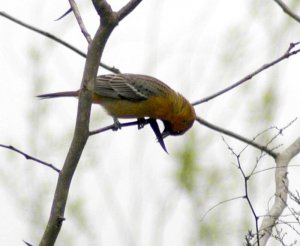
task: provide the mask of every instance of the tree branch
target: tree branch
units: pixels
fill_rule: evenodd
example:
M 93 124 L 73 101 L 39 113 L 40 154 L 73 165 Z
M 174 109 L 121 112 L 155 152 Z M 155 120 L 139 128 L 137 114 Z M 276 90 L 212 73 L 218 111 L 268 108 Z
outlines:
M 196 120 L 201 124 L 209 128 L 224 134 L 228 136 L 232 137 L 241 141 L 258 149 L 268 154 L 274 158 L 276 158 L 278 154 L 271 150 L 267 147 L 254 142 L 255 141 L 246 138 L 233 132 L 227 130 L 212 124 L 199 117 L 197 117 Z
M 42 35 L 53 40 L 66 47 L 70 49 L 81 56 L 85 58 L 88 56 L 86 54 L 75 47 L 66 42 L 52 34 L 32 26 L 13 17 L 2 11 L 0 11 L 0 16 L 2 16 L 26 28 Z M 120 72 L 117 68 L 111 67 L 101 62 L 100 61 L 100 66 L 109 71 L 115 73 L 120 73 Z
M 134 8 L 137 7 L 138 4 L 142 2 L 142 0 L 131 0 L 131 1 L 117 12 L 118 18 L 120 22 L 123 18 L 124 18 L 132 11 L 133 11 Z
M 90 35 L 87 30 L 84 24 L 75 1 L 73 0 L 69 0 L 70 5 L 72 10 L 74 14 L 78 24 L 81 30 L 81 31 L 89 44 L 90 44 L 92 40 Z
M 101 19 L 100 25 L 89 47 L 82 80 L 78 103 L 78 109 L 75 130 L 71 145 L 64 164 L 59 176 L 53 201 L 50 215 L 46 229 L 39 245 L 42 246 L 49 246 L 54 245 L 61 228 L 64 220 L 64 214 L 71 182 L 82 153 L 89 136 L 89 126 L 92 98 L 96 77 L 100 61 L 107 41 L 110 35 L 118 23 L 118 20 L 105 0 L 98 0 L 97 2 L 100 6 L 104 6 L 103 12 L 97 9 Z
M 300 16 L 299 16 L 292 12 L 286 4 L 280 0 L 274 0 L 282 9 L 285 13 L 295 20 L 300 23 Z
M 276 185 L 275 196 L 275 200 L 273 205 L 268 213 L 264 218 L 262 222 L 260 227 L 260 231 L 261 237 L 260 242 L 262 246 L 266 245 L 272 233 L 272 229 L 274 228 L 276 222 L 279 218 L 286 207 L 287 202 L 288 186 L 288 179 L 287 175 L 288 173 L 287 169 L 290 162 L 294 157 L 300 153 L 300 136 L 298 139 L 282 152 L 277 155 L 276 162 L 275 181 Z
M 92 131 L 90 131 L 89 135 L 92 136 L 96 134 L 97 134 L 110 130 L 115 130 L 115 124 L 111 124 L 111 125 L 105 127 Z M 133 121 L 131 122 L 121 123 L 120 126 L 121 128 L 126 127 L 132 126 L 135 125 L 139 125 L 139 121 Z M 145 124 L 147 124 L 150 122 L 146 121 L 145 120 Z
M 28 160 L 32 160 L 36 162 L 46 166 L 50 168 L 59 173 L 60 171 L 61 170 L 57 168 L 53 165 L 49 163 L 45 162 L 30 155 L 29 155 L 22 151 L 10 145 L 6 145 L 0 144 L 0 147 L 6 148 L 16 152 L 22 155 Z
M 98 14 L 103 21 L 108 20 L 106 17 L 112 14 L 113 12 L 110 5 L 108 4 L 106 0 L 92 0 L 94 7 L 96 10 Z
M 293 51 L 291 50 L 296 46 L 300 43 L 300 42 L 296 42 L 298 43 L 290 43 L 289 47 L 285 53 L 281 56 L 273 61 L 269 63 L 265 64 L 253 72 L 245 76 L 245 77 L 229 86 L 209 96 L 195 102 L 191 104 L 194 105 L 198 105 L 211 100 L 227 92 L 244 83 L 251 79 L 263 71 L 280 62 L 283 60 L 287 59 L 292 56 L 300 52 L 300 49 Z

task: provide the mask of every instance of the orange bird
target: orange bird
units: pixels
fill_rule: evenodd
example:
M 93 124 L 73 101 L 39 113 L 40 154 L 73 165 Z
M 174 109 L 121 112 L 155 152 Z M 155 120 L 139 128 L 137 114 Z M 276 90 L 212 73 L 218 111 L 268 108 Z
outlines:
M 130 74 L 111 74 L 107 75 L 97 76 L 93 96 L 92 103 L 99 104 L 104 107 L 108 114 L 112 116 L 117 126 L 121 124 L 116 120 L 119 118 L 136 118 L 139 120 L 148 117 L 154 120 L 149 122 L 152 127 L 158 127 L 156 119 L 162 120 L 165 128 L 160 138 L 157 133 L 153 128 L 159 140 L 169 135 L 181 135 L 191 128 L 195 120 L 196 116 L 193 106 L 180 94 L 176 92 L 167 85 L 155 78 L 146 75 Z M 42 99 L 60 97 L 78 97 L 80 90 L 54 93 L 39 95 L 38 97 Z

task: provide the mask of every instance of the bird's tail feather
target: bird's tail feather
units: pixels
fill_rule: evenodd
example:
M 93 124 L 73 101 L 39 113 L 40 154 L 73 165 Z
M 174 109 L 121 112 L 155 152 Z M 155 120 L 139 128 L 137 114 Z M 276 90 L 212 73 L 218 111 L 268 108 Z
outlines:
M 38 95 L 37 97 L 41 99 L 45 99 L 61 97 L 78 97 L 79 93 L 79 91 L 64 91 L 66 92 L 61 92 L 45 94 Z

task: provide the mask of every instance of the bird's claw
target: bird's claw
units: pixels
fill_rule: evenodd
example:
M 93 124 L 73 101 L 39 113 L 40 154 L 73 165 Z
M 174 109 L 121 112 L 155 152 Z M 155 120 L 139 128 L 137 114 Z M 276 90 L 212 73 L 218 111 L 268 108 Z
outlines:
M 121 129 L 121 124 L 117 118 L 114 118 L 114 123 L 112 129 L 113 131 L 117 131 L 117 130 Z
M 147 123 L 147 120 L 144 118 L 138 118 L 137 120 L 138 130 L 142 129 Z

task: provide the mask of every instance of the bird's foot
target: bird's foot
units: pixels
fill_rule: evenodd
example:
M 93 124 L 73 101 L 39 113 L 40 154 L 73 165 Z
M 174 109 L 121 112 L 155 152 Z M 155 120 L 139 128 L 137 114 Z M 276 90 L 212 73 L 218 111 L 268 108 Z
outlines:
M 138 130 L 142 129 L 148 122 L 145 118 L 138 118 L 137 120 Z
M 113 118 L 114 122 L 114 125 L 112 129 L 113 131 L 117 131 L 117 130 L 121 129 L 121 124 L 117 118 Z

